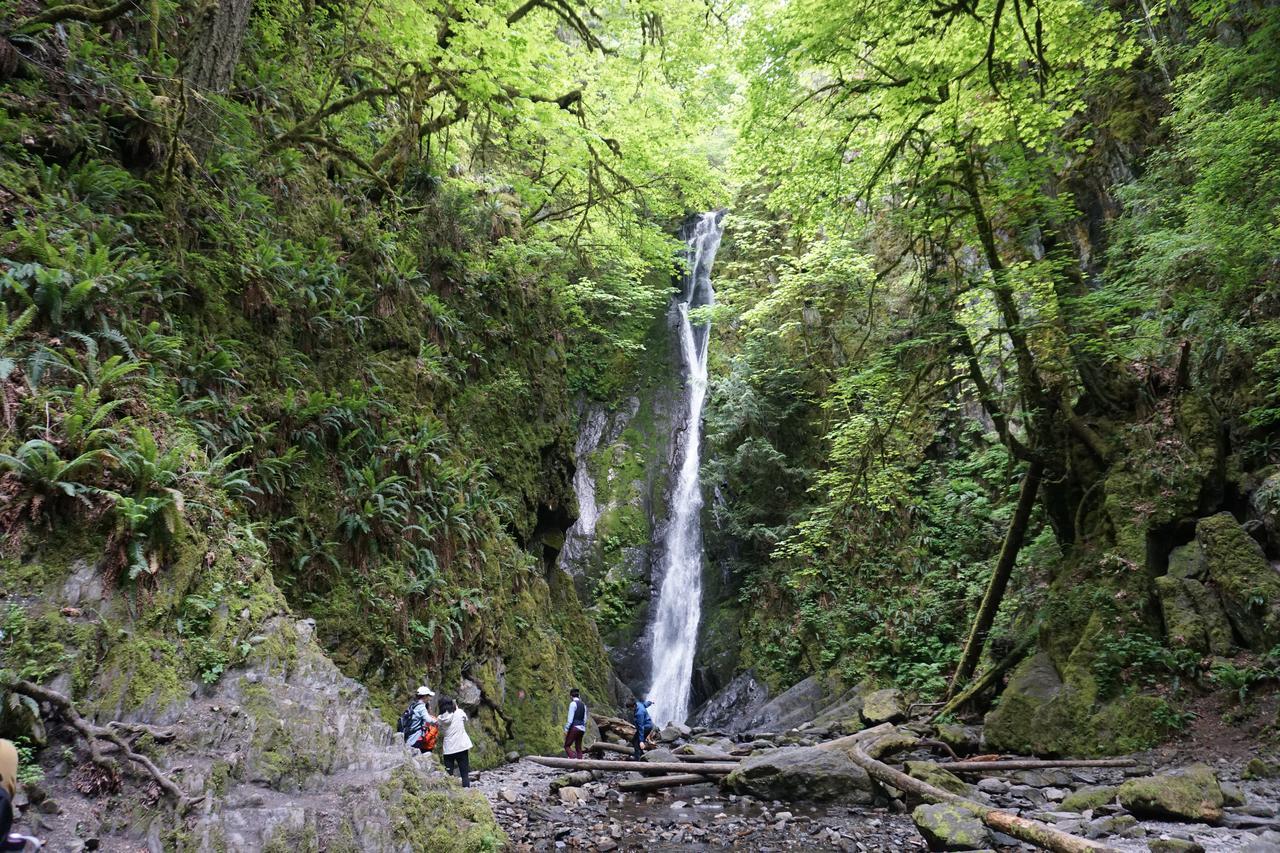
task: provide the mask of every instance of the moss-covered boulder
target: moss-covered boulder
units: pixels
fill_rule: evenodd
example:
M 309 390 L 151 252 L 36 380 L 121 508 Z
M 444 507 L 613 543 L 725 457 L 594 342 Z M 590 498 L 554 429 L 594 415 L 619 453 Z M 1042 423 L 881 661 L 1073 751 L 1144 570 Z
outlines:
M 931 850 L 947 851 L 956 850 L 975 850 L 991 847 L 991 835 L 987 828 L 973 812 L 953 804 L 925 804 L 917 807 L 912 813 L 912 819 Z
M 872 726 L 887 722 L 897 722 L 906 718 L 906 705 L 902 692 L 896 689 L 885 689 L 872 692 L 864 698 L 861 713 L 864 720 L 868 726 Z
M 815 747 L 793 747 L 773 750 L 745 759 L 722 783 L 727 790 L 770 800 L 792 801 L 803 800 L 867 803 L 872 802 L 872 783 L 867 773 L 840 751 Z
M 1158 818 L 1214 823 L 1221 819 L 1225 799 L 1218 780 L 1211 768 L 1203 764 L 1197 764 L 1153 776 L 1130 779 L 1120 785 L 1117 793 L 1122 806 L 1139 817 Z
M 963 796 L 970 796 L 970 786 L 958 777 L 946 770 L 935 762 L 927 761 L 906 761 L 905 766 L 906 772 L 912 777 L 938 788 Z
M 1217 588 L 1227 616 L 1236 633 L 1250 649 L 1265 650 L 1280 642 L 1280 575 L 1269 563 L 1260 545 L 1243 528 L 1231 514 L 1223 512 L 1200 520 L 1196 528 L 1196 540 L 1203 551 L 1207 574 Z
M 1206 626 L 1196 607 L 1195 602 L 1185 585 L 1197 582 L 1167 575 L 1155 578 L 1155 584 L 1168 637 L 1171 644 L 1203 652 L 1208 651 L 1208 643 Z

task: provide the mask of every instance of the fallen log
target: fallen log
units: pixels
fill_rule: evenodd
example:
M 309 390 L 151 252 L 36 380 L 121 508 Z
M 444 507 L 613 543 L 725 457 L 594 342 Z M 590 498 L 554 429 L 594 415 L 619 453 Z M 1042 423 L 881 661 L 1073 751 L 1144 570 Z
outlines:
M 624 745 L 610 743 L 602 741 L 598 741 L 587 747 L 587 752 L 604 752 L 606 751 L 626 755 L 631 755 L 633 751 L 632 747 Z
M 713 777 L 699 774 L 687 773 L 628 780 L 624 780 L 617 783 L 616 787 L 623 791 L 641 791 L 656 790 L 665 788 L 708 783 L 713 781 Z
M 1135 766 L 1138 762 L 1131 759 L 1112 759 L 1078 760 L 1073 759 L 1055 760 L 1010 759 L 1008 760 L 977 760 L 944 762 L 937 765 L 954 773 L 978 773 L 1063 768 L 1122 768 Z
M 549 767 L 576 770 L 600 770 L 622 772 L 663 773 L 689 773 L 690 764 L 682 762 L 650 762 L 646 761 L 634 762 L 619 760 L 591 759 L 571 759 L 558 757 L 530 756 L 527 760 Z M 709 762 L 698 765 L 698 773 L 709 775 L 727 775 L 738 767 L 738 763 L 728 762 L 714 763 Z
M 600 714 L 592 713 L 592 719 L 596 724 L 602 734 L 608 733 L 616 735 L 629 742 L 635 735 L 635 726 L 620 718 Z
M 853 741 L 847 751 L 850 758 L 876 780 L 903 792 L 912 794 L 927 802 L 953 804 L 973 813 L 991 828 L 1054 853 L 1098 853 L 1102 851 L 1114 853 L 1114 849 L 1097 842 L 1068 834 L 1046 824 L 1013 815 L 954 794 L 914 778 L 875 759 L 868 753 L 875 750 L 875 744 L 868 738 Z
M 701 755 L 695 754 L 687 754 L 675 753 L 675 757 L 683 762 L 694 763 L 740 763 L 743 757 L 726 754 Z

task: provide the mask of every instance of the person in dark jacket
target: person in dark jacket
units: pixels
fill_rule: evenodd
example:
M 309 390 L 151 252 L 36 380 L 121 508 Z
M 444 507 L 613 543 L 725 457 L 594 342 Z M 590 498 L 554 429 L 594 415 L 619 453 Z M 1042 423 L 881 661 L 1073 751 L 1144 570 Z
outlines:
M 571 699 L 568 710 L 568 715 L 564 729 L 565 733 L 564 746 L 567 757 L 574 759 L 583 759 L 582 743 L 586 730 L 587 707 L 580 697 L 580 691 L 575 688 L 570 691 Z
M 642 745 L 655 727 L 647 708 L 653 703 L 647 700 L 639 702 L 632 699 L 627 702 L 627 709 L 631 714 L 635 730 L 632 739 L 633 751 L 633 760 L 640 760 L 643 755 Z

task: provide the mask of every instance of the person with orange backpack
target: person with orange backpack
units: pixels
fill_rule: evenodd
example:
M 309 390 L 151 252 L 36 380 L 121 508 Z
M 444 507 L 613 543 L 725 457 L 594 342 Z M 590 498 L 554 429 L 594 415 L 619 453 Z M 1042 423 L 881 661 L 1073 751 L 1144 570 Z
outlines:
M 436 694 L 428 687 L 424 685 L 417 688 L 415 699 L 401 716 L 396 730 L 403 733 L 406 745 L 416 749 L 420 752 L 430 752 L 435 748 L 439 735 L 439 722 L 431 713 L 428 702 Z

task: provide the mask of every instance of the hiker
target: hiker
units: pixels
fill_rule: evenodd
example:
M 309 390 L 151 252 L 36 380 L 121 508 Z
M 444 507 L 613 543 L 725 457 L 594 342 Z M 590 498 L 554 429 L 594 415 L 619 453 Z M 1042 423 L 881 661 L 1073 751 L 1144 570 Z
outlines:
M 12 801 L 17 792 L 18 754 L 15 746 L 11 741 L 0 739 L 0 851 L 21 851 L 27 849 L 28 842 L 36 849 L 43 848 L 43 842 L 36 838 L 16 833 L 11 834 L 13 815 Z
M 436 718 L 432 715 L 428 703 L 435 694 L 428 686 L 422 685 L 417 688 L 415 697 L 409 707 L 401 716 L 397 729 L 403 733 L 406 745 L 417 748 L 422 752 L 431 751 L 435 745 L 435 738 L 429 736 L 429 730 L 438 725 Z
M 443 696 L 439 702 L 439 721 L 443 734 L 443 743 L 442 752 L 446 772 L 450 774 L 457 768 L 464 788 L 470 788 L 469 767 L 469 751 L 473 744 L 466 730 L 466 721 L 468 717 L 465 711 L 457 707 L 453 699 Z
M 582 759 L 584 755 L 582 749 L 582 741 L 586 731 L 587 707 L 580 697 L 580 691 L 574 687 L 570 692 L 571 699 L 568 710 L 567 720 L 564 728 L 565 732 L 564 748 L 567 756 L 572 759 Z
M 635 730 L 632 739 L 632 744 L 634 749 L 633 760 L 640 760 L 643 755 L 642 745 L 654 728 L 654 724 L 648 710 L 652 703 L 651 701 L 644 701 L 638 702 L 634 699 L 629 699 L 627 703 L 628 710 L 631 714 Z

